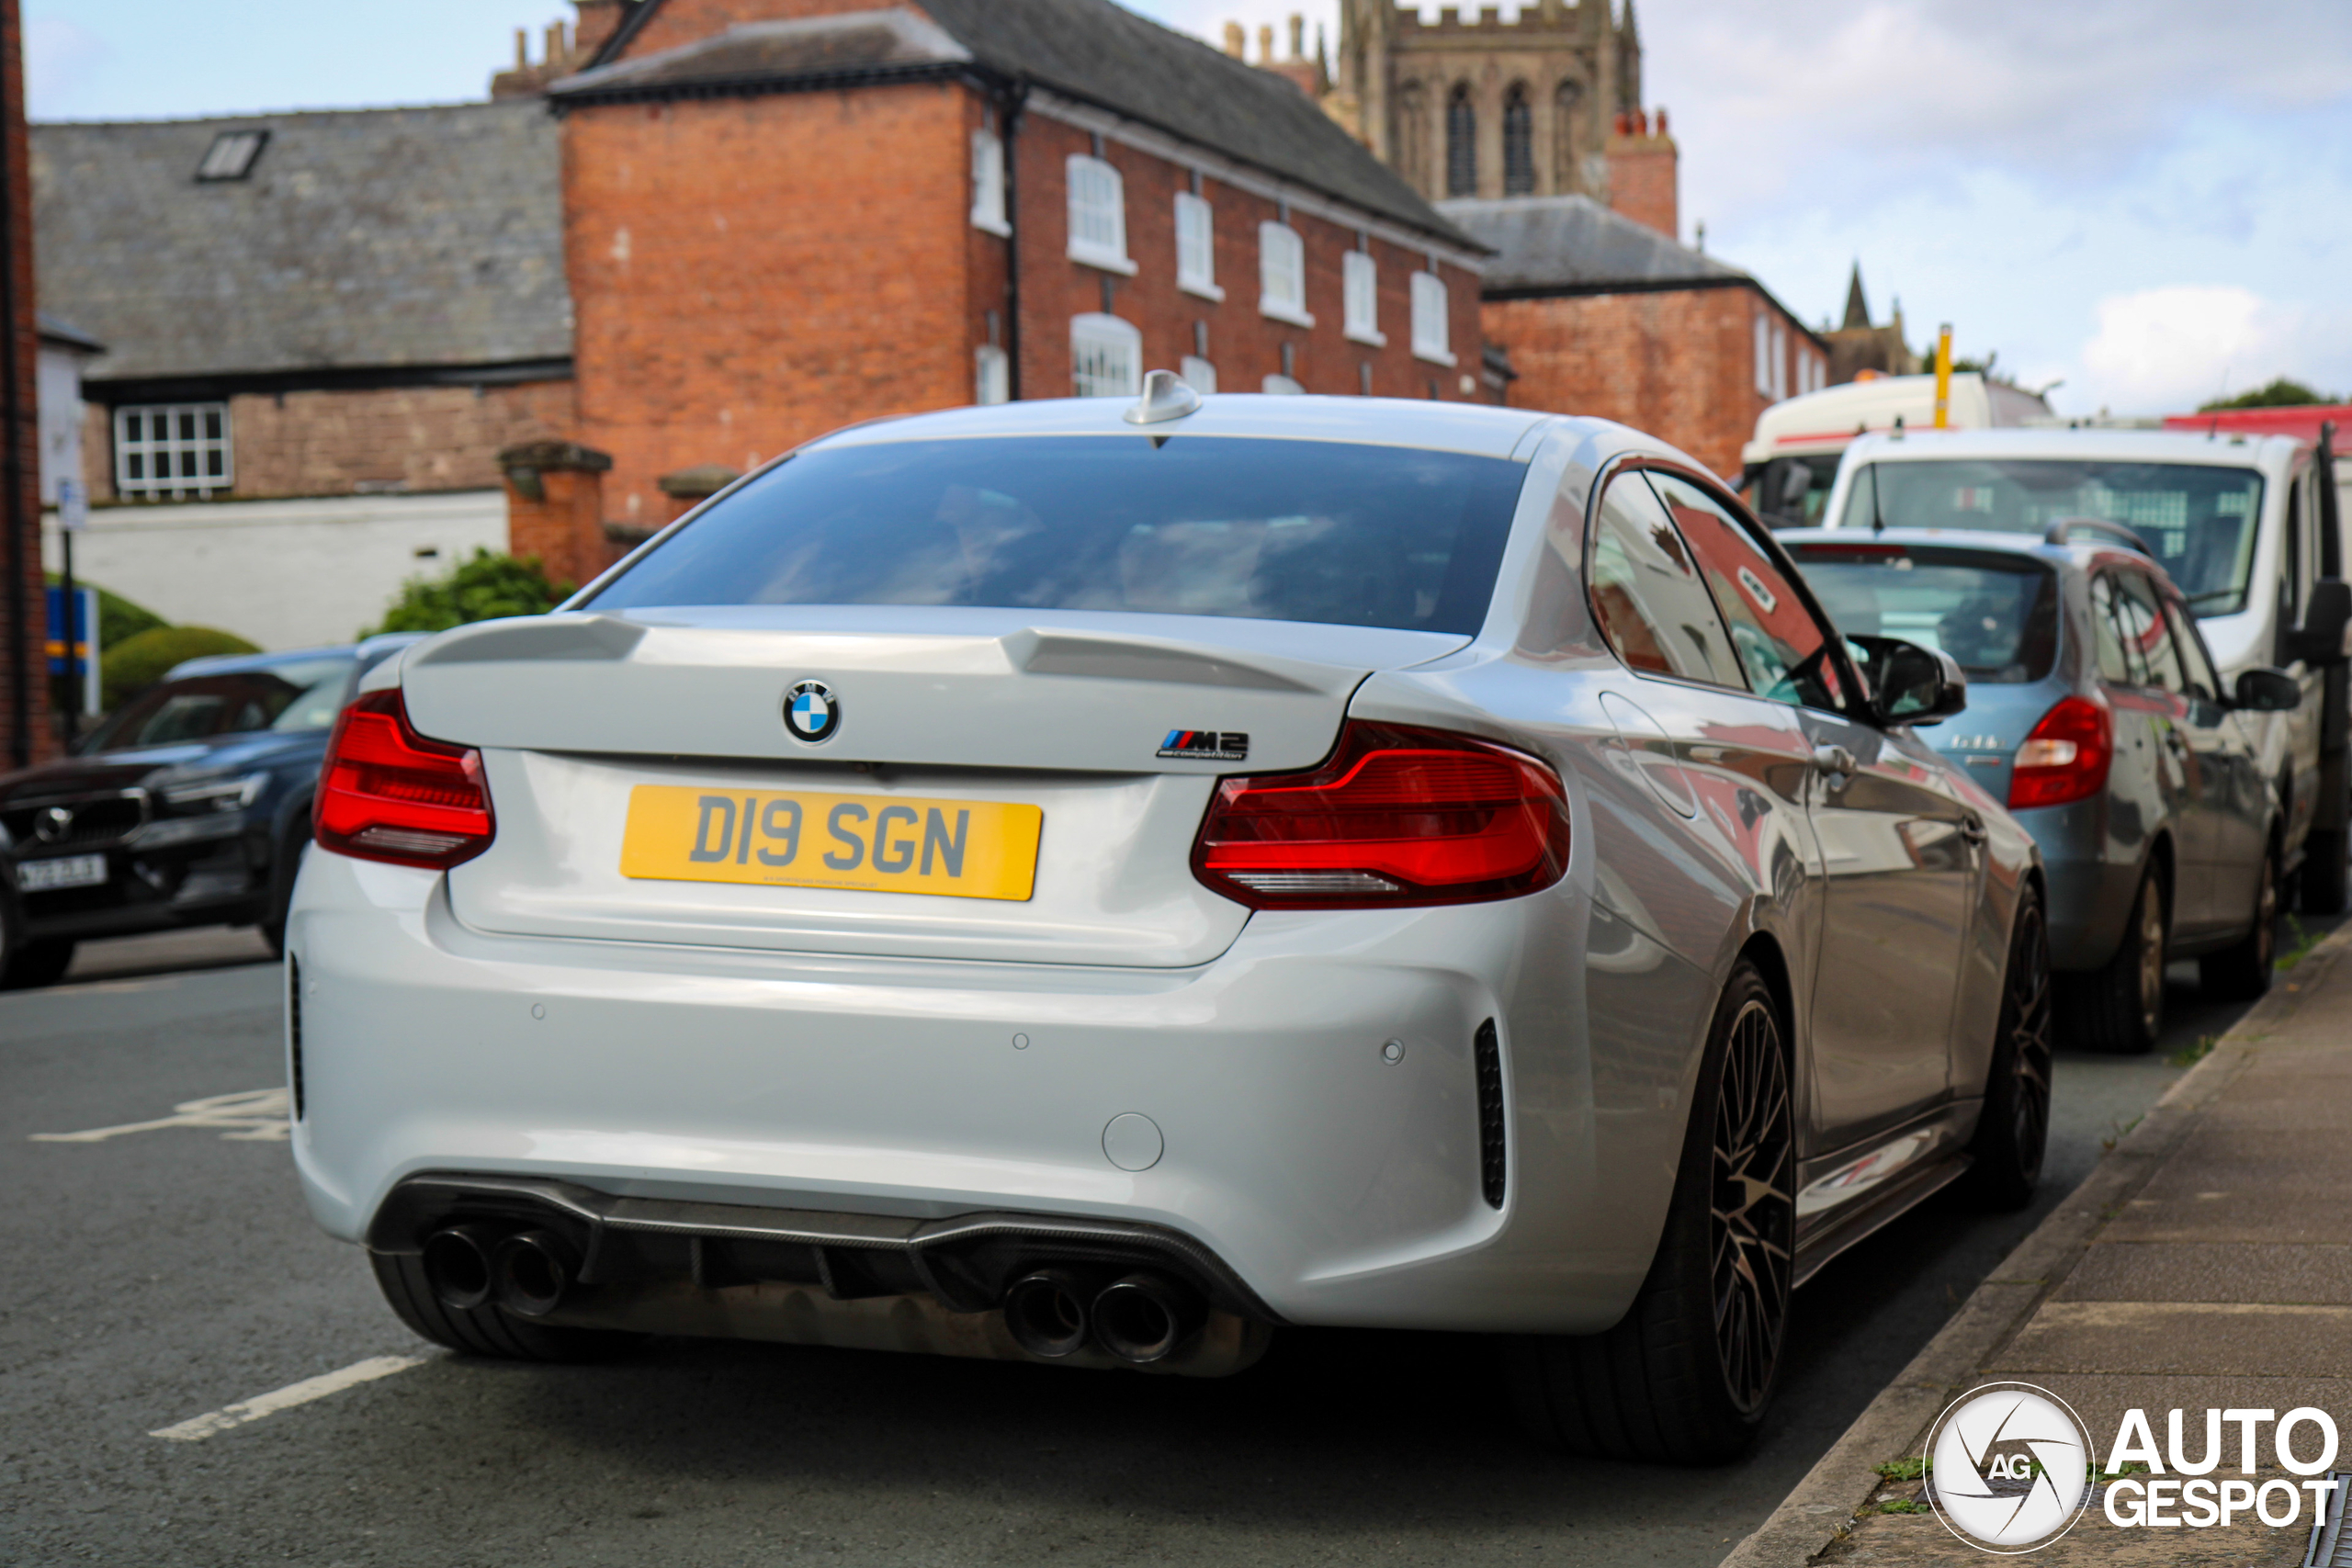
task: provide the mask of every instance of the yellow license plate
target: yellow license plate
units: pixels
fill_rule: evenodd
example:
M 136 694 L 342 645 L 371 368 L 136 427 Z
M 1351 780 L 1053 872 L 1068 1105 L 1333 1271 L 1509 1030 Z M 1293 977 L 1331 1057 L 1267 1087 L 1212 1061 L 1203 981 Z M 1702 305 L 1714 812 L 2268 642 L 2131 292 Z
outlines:
M 1043 811 L 1034 805 L 906 797 L 640 785 L 632 790 L 619 868 L 628 877 L 872 890 L 1022 901 L 1031 897 Z

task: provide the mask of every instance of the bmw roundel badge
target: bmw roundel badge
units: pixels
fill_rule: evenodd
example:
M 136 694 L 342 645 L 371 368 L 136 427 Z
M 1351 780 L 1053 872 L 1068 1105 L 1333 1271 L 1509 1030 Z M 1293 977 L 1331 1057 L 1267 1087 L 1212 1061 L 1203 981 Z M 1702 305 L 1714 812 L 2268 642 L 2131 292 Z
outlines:
M 786 728 L 796 739 L 812 744 L 830 740 L 841 727 L 841 702 L 828 686 L 819 681 L 808 680 L 797 683 L 788 690 L 783 714 Z

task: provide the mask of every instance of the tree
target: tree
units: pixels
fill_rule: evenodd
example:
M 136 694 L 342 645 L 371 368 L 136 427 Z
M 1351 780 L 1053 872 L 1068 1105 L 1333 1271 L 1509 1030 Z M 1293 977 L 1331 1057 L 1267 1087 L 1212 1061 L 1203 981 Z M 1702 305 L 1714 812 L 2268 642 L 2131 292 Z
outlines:
M 412 579 L 405 584 L 380 625 L 361 633 L 362 637 L 386 632 L 438 631 L 484 619 L 545 614 L 575 592 L 574 584 L 549 581 L 537 558 L 517 558 L 481 550 L 440 579 Z
M 2264 386 L 2228 399 L 2211 400 L 2199 405 L 2199 412 L 2217 412 L 2229 410 L 2319 405 L 2330 403 L 2333 400 L 2311 387 L 2282 377 Z

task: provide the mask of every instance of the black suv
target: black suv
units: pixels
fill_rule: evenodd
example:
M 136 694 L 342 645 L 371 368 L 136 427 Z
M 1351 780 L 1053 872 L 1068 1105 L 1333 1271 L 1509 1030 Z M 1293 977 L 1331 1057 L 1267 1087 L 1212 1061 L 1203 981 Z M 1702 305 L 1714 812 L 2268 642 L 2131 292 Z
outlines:
M 63 974 L 80 940 L 189 926 L 254 925 L 277 947 L 301 852 L 310 838 L 311 800 L 329 732 L 364 670 L 417 638 L 400 635 L 347 647 L 190 660 L 128 700 L 64 759 L 0 777 L 0 982 L 11 987 L 47 986 Z

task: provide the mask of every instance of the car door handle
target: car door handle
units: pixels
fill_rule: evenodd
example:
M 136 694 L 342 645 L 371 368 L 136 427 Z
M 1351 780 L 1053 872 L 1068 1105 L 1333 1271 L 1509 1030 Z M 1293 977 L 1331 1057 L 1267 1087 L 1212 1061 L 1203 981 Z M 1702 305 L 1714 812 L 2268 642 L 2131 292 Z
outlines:
M 1959 829 L 1963 840 L 1972 845 L 1982 844 L 1986 840 L 1988 834 L 1986 827 L 1981 818 L 1973 815 L 1962 818 Z
M 1825 775 L 1849 775 L 1855 771 L 1855 760 L 1849 749 L 1837 745 L 1820 745 L 1814 748 L 1813 760 L 1817 772 Z

